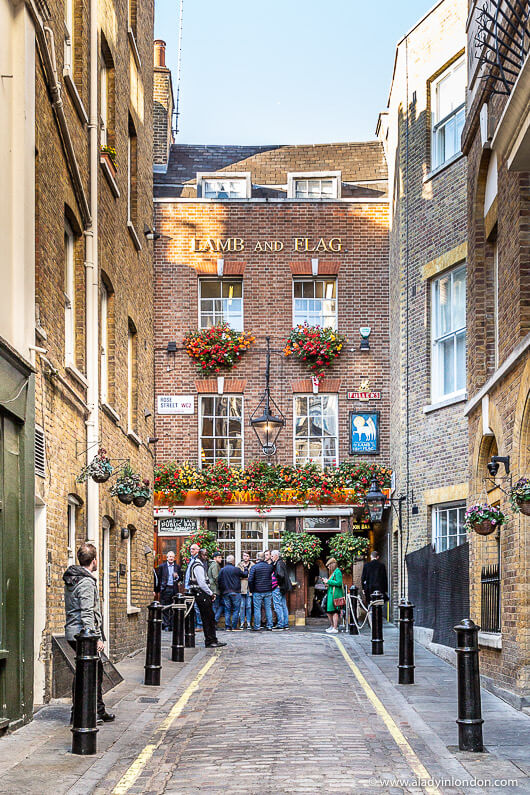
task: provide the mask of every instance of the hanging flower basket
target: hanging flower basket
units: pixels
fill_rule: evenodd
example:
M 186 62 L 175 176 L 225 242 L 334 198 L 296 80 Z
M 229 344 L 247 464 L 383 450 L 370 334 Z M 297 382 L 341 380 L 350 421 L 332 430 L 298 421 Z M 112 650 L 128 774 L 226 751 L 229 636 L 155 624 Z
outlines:
M 284 353 L 287 356 L 293 355 L 309 368 L 317 377 L 321 377 L 327 369 L 340 354 L 347 339 L 330 328 L 323 328 L 319 326 L 310 326 L 306 323 L 292 329 L 291 333 L 285 344 Z
M 228 324 L 221 324 L 213 327 L 189 332 L 183 339 L 183 343 L 189 356 L 194 360 L 200 373 L 205 376 L 218 374 L 223 371 L 231 370 L 256 339 L 251 333 L 234 331 Z
M 127 505 L 132 503 L 134 498 L 132 494 L 122 493 L 120 493 L 117 495 L 120 502 Z
M 281 554 L 286 561 L 295 564 L 301 562 L 305 568 L 310 568 L 318 559 L 322 553 L 322 548 L 320 540 L 317 536 L 309 533 L 297 533 L 287 532 L 282 536 L 281 547 Z
M 339 567 L 343 570 L 351 568 L 354 562 L 366 552 L 369 544 L 368 538 L 356 535 L 350 532 L 338 533 L 329 541 L 329 550 L 330 556 L 336 559 Z
M 97 455 L 92 460 L 89 464 L 82 469 L 76 480 L 77 483 L 83 483 L 90 477 L 97 483 L 103 483 L 107 481 L 113 472 L 113 468 L 104 448 L 99 448 Z
M 472 506 L 467 509 L 465 516 L 465 526 L 468 532 L 475 532 L 480 535 L 488 535 L 494 532 L 499 527 L 506 522 L 506 517 L 502 511 L 497 507 L 486 504 Z
M 137 480 L 137 487 L 134 493 L 133 498 L 133 502 L 135 506 L 140 508 L 145 506 L 147 502 L 151 497 L 152 494 L 149 483 L 149 480 L 145 479 L 139 484 Z
M 124 504 L 132 504 L 135 494 L 141 489 L 141 476 L 134 472 L 129 463 L 125 463 L 115 483 L 110 490 L 110 494 L 117 497 Z
M 510 501 L 513 508 L 516 512 L 519 512 L 526 516 L 530 516 L 530 479 L 526 478 L 522 478 L 517 481 L 512 488 L 510 496 Z

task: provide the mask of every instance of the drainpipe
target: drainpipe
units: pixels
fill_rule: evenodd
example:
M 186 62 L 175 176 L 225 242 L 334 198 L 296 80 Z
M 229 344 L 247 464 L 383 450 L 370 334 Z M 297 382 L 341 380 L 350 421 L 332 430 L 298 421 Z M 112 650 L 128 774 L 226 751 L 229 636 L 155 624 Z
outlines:
M 89 86 L 90 90 L 89 109 L 89 171 L 91 224 L 85 232 L 86 323 L 86 364 L 88 416 L 86 420 L 86 435 L 87 463 L 97 452 L 99 440 L 98 338 L 98 298 L 99 290 L 98 267 L 98 179 L 99 157 L 98 122 L 98 0 L 90 0 L 90 22 L 89 45 L 90 73 Z M 99 537 L 99 485 L 89 478 L 87 482 L 87 540 L 98 545 Z

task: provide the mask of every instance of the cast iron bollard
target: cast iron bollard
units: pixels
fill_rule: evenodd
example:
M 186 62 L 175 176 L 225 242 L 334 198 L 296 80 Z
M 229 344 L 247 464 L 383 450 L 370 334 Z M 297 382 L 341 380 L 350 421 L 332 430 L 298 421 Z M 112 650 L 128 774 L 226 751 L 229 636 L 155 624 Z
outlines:
M 383 606 L 384 602 L 382 592 L 376 591 L 371 594 L 372 608 L 372 655 L 381 655 L 384 653 L 383 648 Z
M 173 599 L 173 623 L 172 646 L 171 660 L 175 662 L 184 662 L 184 619 L 186 606 L 183 594 L 177 594 Z
M 80 755 L 92 755 L 97 753 L 97 673 L 99 658 L 97 647 L 99 636 L 91 630 L 84 629 L 75 636 L 76 642 L 75 685 L 73 709 L 72 742 L 72 753 Z
M 350 588 L 350 603 L 349 626 L 349 635 L 355 635 L 359 634 L 357 626 L 357 602 L 358 590 L 357 586 L 353 585 Z
M 185 648 L 195 648 L 195 622 L 194 597 L 190 594 L 186 594 L 185 597 L 186 610 L 187 612 L 185 618 Z
M 148 607 L 148 614 L 147 637 L 144 685 L 160 686 L 161 677 L 161 638 L 162 616 L 162 605 L 157 601 L 153 601 Z
M 414 632 L 413 628 L 414 622 L 414 605 L 406 599 L 402 599 L 399 604 L 399 647 L 398 684 L 414 684 Z
M 480 628 L 471 619 L 466 618 L 453 628 L 457 635 L 457 649 L 458 715 L 457 719 L 459 738 L 459 750 L 463 751 L 480 752 L 484 751 L 482 729 L 480 681 L 479 666 L 478 632 Z

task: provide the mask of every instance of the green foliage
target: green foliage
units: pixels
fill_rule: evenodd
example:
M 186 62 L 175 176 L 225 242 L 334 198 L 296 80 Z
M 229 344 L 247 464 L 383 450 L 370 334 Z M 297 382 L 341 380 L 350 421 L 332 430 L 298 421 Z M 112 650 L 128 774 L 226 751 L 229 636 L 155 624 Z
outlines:
M 340 568 L 344 570 L 350 569 L 354 561 L 365 553 L 370 541 L 367 538 L 347 532 L 335 535 L 329 542 L 329 548 L 330 556 L 335 558 Z
M 207 549 L 209 558 L 212 558 L 214 553 L 217 549 L 217 537 L 215 533 L 203 527 L 195 533 L 189 536 L 186 541 L 181 550 L 181 562 L 187 566 L 191 558 L 190 549 L 191 546 L 196 543 L 201 548 Z
M 322 547 L 319 538 L 315 535 L 307 533 L 294 533 L 288 532 L 283 535 L 281 543 L 281 554 L 285 560 L 294 564 L 301 562 L 306 568 L 310 568 L 322 554 Z

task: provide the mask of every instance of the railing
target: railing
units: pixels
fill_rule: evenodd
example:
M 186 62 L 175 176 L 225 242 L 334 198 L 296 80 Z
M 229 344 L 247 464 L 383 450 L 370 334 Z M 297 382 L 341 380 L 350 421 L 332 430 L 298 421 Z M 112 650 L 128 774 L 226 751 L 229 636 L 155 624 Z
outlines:
M 486 66 L 482 79 L 490 79 L 493 92 L 509 95 L 529 50 L 530 32 L 530 5 L 528 0 L 482 0 L 476 4 L 475 13 L 476 19 L 474 41 L 475 54 L 479 62 Z
M 486 632 L 500 633 L 500 585 L 499 564 L 482 567 L 481 577 L 481 631 Z

